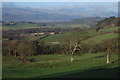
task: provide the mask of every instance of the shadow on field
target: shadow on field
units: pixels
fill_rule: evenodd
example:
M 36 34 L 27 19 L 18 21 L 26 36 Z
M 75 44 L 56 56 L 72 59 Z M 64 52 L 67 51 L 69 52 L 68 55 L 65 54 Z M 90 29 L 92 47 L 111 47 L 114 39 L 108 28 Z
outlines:
M 120 67 L 116 67 L 114 68 L 101 68 L 93 69 L 93 68 L 88 70 L 80 71 L 74 71 L 61 73 L 53 74 L 43 76 L 39 76 L 35 78 L 120 78 L 119 75 L 120 77 L 119 73 Z
M 97 56 L 92 58 L 100 58 L 105 57 L 103 54 L 102 56 Z

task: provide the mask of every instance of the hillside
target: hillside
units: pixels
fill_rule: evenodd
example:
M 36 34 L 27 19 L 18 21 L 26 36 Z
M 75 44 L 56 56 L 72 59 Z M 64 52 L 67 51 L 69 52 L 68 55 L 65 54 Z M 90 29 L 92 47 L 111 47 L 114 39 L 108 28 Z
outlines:
M 58 8 L 56 6 L 56 9 L 36 8 L 38 9 L 34 8 L 30 8 L 15 6 L 13 2 L 12 4 L 10 3 L 5 2 L 4 4 L 3 2 L 2 9 L 2 20 L 5 21 L 70 21 L 72 19 L 78 18 L 89 17 L 104 16 L 108 16 L 115 15 L 115 17 L 117 13 L 113 11 L 111 11 L 111 10 L 107 12 L 107 11 L 102 10 L 97 12 L 97 13 L 94 11 L 93 10 L 89 12 L 89 9 L 88 11 L 86 6 L 88 6 L 87 4 L 84 8 L 84 9 L 79 6 L 73 7 L 69 6 Z M 88 19 L 85 20 L 80 20 L 81 24 L 82 23 L 86 22 Z M 99 18 L 98 19 L 92 24 L 96 24 L 96 22 Z M 89 20 L 89 24 L 91 24 L 90 22 Z M 91 21 L 93 20 L 92 18 Z M 85 21 L 83 22 L 81 21 Z
M 30 57 L 27 57 L 35 62 L 31 63 L 23 63 L 15 57 L 9 56 L 3 56 L 3 78 L 102 78 L 118 78 L 119 73 L 118 75 L 117 73 L 119 69 L 118 64 L 118 56 L 113 54 L 112 57 L 110 57 L 111 62 L 115 61 L 115 63 L 113 64 L 106 64 L 106 58 L 105 53 L 100 53 L 96 54 L 85 54 L 81 56 L 80 55 L 76 55 L 75 58 L 75 62 L 72 63 L 69 61 L 70 55 L 42 55 Z
M 101 29 L 97 32 L 94 30 L 88 30 L 84 32 L 86 32 L 85 36 L 90 38 L 86 39 L 88 40 L 84 40 L 87 41 L 92 40 L 96 42 L 94 43 L 99 43 L 104 40 L 113 38 L 118 36 L 118 33 L 113 33 L 116 31 L 118 31 L 118 27 L 106 27 Z M 53 41 L 60 42 L 65 42 L 63 41 L 68 40 L 66 39 L 70 37 L 69 36 L 73 33 L 71 32 L 69 33 L 63 34 L 53 35 L 45 38 L 41 40 L 44 40 L 46 42 L 55 42 Z M 82 37 L 80 33 L 82 32 L 76 32 L 76 35 L 77 33 L 80 37 L 81 39 Z
M 50 36 L 47 37 L 42 39 L 43 41 L 48 42 L 64 42 L 66 38 L 67 39 L 70 35 L 70 33 L 67 33 L 63 34 L 58 34 Z
M 82 18 L 74 19 L 70 21 L 70 23 L 75 24 L 84 24 L 91 25 L 91 26 L 95 25 L 100 21 L 104 19 L 105 18 L 97 17 L 84 17 Z
M 109 58 L 110 62 L 109 64 L 106 64 L 106 57 L 107 59 L 105 48 L 106 50 L 106 45 L 105 43 L 101 44 L 106 40 L 109 40 L 118 37 L 118 27 L 116 26 L 105 26 L 97 31 L 95 30 L 90 29 L 82 30 L 75 30 L 69 31 L 65 33 L 50 35 L 41 39 L 39 39 L 43 36 L 37 35 L 39 36 L 29 35 L 21 37 L 21 41 L 19 38 L 16 38 L 16 40 L 11 40 L 3 41 L 3 50 L 2 65 L 3 79 L 6 78 L 102 78 L 118 78 L 119 76 L 118 71 L 120 68 L 118 65 L 119 62 L 118 57 L 118 49 L 117 45 L 114 45 L 113 45 L 111 50 L 112 50 Z M 80 44 L 82 47 L 80 51 L 76 51 L 74 55 L 74 61 L 70 62 L 71 54 L 69 51 L 69 44 L 65 45 L 68 41 L 69 40 L 74 38 L 77 38 L 78 40 L 82 39 L 83 43 L 83 44 L 84 45 Z M 23 23 L 17 23 L 16 25 L 12 26 L 8 26 L 11 27 L 15 28 L 19 25 L 18 29 L 21 26 L 25 27 L 24 25 L 31 27 L 37 26 L 35 25 L 37 24 Z M 12 51 L 17 51 L 16 55 Z M 14 30 L 10 30 L 11 32 L 9 33 L 13 33 Z M 15 35 L 17 35 L 16 32 L 14 37 L 19 37 Z M 94 46 L 90 46 L 89 43 L 93 45 Z M 19 30 L 15 30 L 15 32 L 19 31 L 20 32 Z M 115 42 L 117 44 L 117 38 Z M 70 30 L 73 28 L 69 28 Z M 25 35 L 25 32 L 24 34 L 21 35 Z M 35 29 L 31 30 L 34 31 L 34 30 Z M 39 31 L 37 28 L 36 29 Z M 113 39 L 111 42 L 112 43 Z
M 50 10 L 41 11 L 43 10 L 34 10 L 30 9 L 18 8 L 3 8 L 2 15 L 3 13 L 2 17 L 3 19 L 1 20 L 6 21 L 64 21 L 69 20 L 73 18 L 75 18 L 67 15 L 61 14 L 51 13 L 47 12 Z
M 15 29 L 19 29 L 32 28 L 76 28 L 87 29 L 93 27 L 94 27 L 95 24 L 101 20 L 105 18 L 95 17 L 83 17 L 85 18 L 74 19 L 70 21 L 66 21 L 52 22 L 47 21 L 49 22 L 45 21 L 47 22 L 34 21 L 34 22 L 29 21 L 31 22 L 27 21 L 13 21 L 15 20 L 7 22 L 3 21 L 2 26 L 3 26 L 3 30 Z M 9 24 L 12 22 L 16 23 L 13 25 Z
M 56 2 L 52 3 L 48 2 L 36 2 L 9 2 L 3 2 L 2 7 L 3 11 L 2 12 L 2 20 L 0 23 L 2 26 L 2 64 L 0 67 L 2 67 L 2 80 L 17 79 L 24 79 L 36 78 L 40 79 L 45 78 L 45 79 L 52 78 L 105 78 L 119 78 L 119 73 L 120 67 L 118 64 L 120 60 L 118 56 L 119 54 L 119 47 L 120 45 L 118 40 L 119 38 L 119 24 L 118 19 L 120 18 L 115 17 L 117 12 L 115 4 L 107 3 L 97 3 L 93 4 L 89 3 L 67 2 L 62 2 L 60 3 Z
M 99 43 L 104 41 L 105 40 L 111 39 L 119 36 L 118 35 L 117 33 L 105 33 L 107 34 L 97 35 L 95 36 L 86 40 L 85 39 L 85 43 L 86 43 L 90 44 L 88 43 L 91 39 L 92 40 L 96 43 L 94 44 L 99 44 Z
M 30 28 L 82 28 L 80 29 L 89 28 L 92 27 L 90 25 L 78 23 L 79 24 L 74 24 L 67 21 L 68 22 L 24 22 L 19 21 L 15 22 L 17 24 L 11 25 L 9 24 L 12 22 L 3 22 L 3 26 L 2 24 L 3 28 L 3 30 L 14 29 L 24 29 L 27 28 L 25 29 Z
M 102 19 L 104 20 L 99 21 L 94 27 L 91 27 L 91 29 L 96 29 L 94 30 L 98 31 L 103 28 L 108 27 L 117 27 L 118 25 L 118 18 L 114 16 L 110 16 L 112 17 L 107 18 L 109 17 Z

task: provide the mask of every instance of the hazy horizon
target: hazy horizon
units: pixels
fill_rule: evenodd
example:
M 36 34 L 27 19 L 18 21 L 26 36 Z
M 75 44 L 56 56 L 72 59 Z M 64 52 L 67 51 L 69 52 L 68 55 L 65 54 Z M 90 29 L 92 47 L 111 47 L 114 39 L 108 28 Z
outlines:
M 22 18 L 18 16 L 23 16 L 23 18 L 26 17 L 25 20 L 29 20 L 28 16 L 29 18 L 30 16 L 30 20 L 36 20 L 49 21 L 54 20 L 56 21 L 63 20 L 61 21 L 65 20 L 63 21 L 70 20 L 75 18 L 88 17 L 105 17 L 116 16 L 117 18 L 118 14 L 118 7 L 117 2 L 3 2 L 3 6 L 2 4 L 3 10 L 3 19 L 6 19 L 7 20 L 9 16 L 9 19 L 15 18 L 13 16 L 17 17 L 16 18 L 16 20 L 20 18 Z M 27 18 L 26 16 L 24 15 L 27 15 Z M 25 14 L 22 14 L 23 13 Z M 34 17 L 31 17 L 32 16 Z M 59 19 L 60 18 L 62 19 Z

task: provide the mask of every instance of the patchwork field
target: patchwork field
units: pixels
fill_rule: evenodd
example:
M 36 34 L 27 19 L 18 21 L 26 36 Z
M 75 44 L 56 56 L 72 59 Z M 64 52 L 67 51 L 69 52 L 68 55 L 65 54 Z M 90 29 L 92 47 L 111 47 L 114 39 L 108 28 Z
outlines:
M 3 30 L 16 29 L 21 29 L 34 28 L 82 28 L 87 27 L 87 28 L 91 27 L 91 26 L 84 24 L 68 24 L 70 23 L 66 24 L 64 23 L 54 24 L 54 27 L 53 25 L 45 24 L 46 25 L 42 24 L 42 25 L 35 23 L 23 22 L 25 23 L 21 22 L 18 22 L 14 25 L 2 25 L 3 27 L 2 28 Z
M 41 27 L 35 24 L 25 23 L 16 23 L 16 25 L 6 25 L 8 26 L 4 25 L 3 25 L 2 29 L 4 30 L 13 29 L 20 29 L 33 28 L 39 28 Z

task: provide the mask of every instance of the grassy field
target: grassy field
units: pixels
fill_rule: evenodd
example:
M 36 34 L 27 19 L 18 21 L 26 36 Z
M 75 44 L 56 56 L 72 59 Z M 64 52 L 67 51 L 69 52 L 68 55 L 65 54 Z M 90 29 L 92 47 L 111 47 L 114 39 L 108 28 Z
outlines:
M 49 36 L 41 40 L 44 40 L 46 42 L 63 42 L 69 38 L 70 38 L 70 37 L 72 33 L 73 32 L 68 32 L 70 33 L 58 34 Z M 93 36 L 94 36 L 98 33 L 94 30 L 90 30 L 86 31 L 85 37 L 86 36 L 90 36 L 88 37 Z M 81 39 L 83 37 L 81 33 L 82 32 L 76 32 L 76 35 L 77 33 L 80 37 Z M 84 34 L 84 33 L 83 32 L 83 34 Z
M 49 36 L 41 40 L 44 40 L 46 42 L 57 42 L 55 41 L 61 42 L 66 40 L 64 39 L 67 39 L 70 35 L 70 33 L 67 33 L 63 34 L 58 34 Z
M 118 30 L 118 27 L 105 27 L 107 28 L 100 29 L 99 32 L 110 32 Z
M 88 39 L 84 41 L 86 43 L 90 41 L 88 40 L 92 40 L 97 44 L 98 44 L 103 41 L 109 39 L 111 39 L 119 36 L 118 35 L 117 33 L 108 33 L 106 34 L 98 35 L 94 37 Z
M 101 78 L 99 77 L 106 78 L 117 78 L 118 76 L 118 68 L 118 55 L 112 54 L 110 58 L 110 62 L 113 62 L 114 60 L 114 63 L 106 64 L 106 54 L 104 53 L 95 53 L 91 54 L 87 54 L 79 55 L 75 55 L 75 60 L 74 62 L 70 62 L 70 55 L 42 55 L 30 57 L 28 57 L 34 60 L 34 62 L 30 63 L 24 63 L 19 60 L 15 57 L 9 56 L 3 56 L 3 78 Z
M 33 24 L 25 22 L 24 23 L 18 22 L 17 21 L 16 25 L 3 25 L 2 29 L 4 30 L 13 29 L 19 29 L 32 28 L 42 28 L 40 27 L 45 28 L 82 28 L 87 27 L 87 28 L 91 27 L 91 26 L 83 24 L 61 24 L 63 23 L 58 24 L 54 24 L 54 26 L 50 25 L 42 26 L 36 25 L 38 24 Z
M 3 56 L 2 61 L 2 66 L 3 70 L 2 72 L 3 78 L 117 78 L 119 77 L 118 70 L 120 70 L 118 63 L 118 55 L 116 54 L 111 54 L 110 59 L 111 64 L 106 64 L 106 53 L 94 53 L 90 54 L 86 53 L 87 54 L 79 55 L 75 55 L 74 59 L 75 58 L 74 62 L 70 62 L 70 60 L 71 56 L 67 54 L 53 55 L 40 55 L 29 57 L 27 57 L 35 62 L 28 63 L 24 63 L 17 58 L 18 57 L 10 56 Z M 118 34 L 116 33 L 111 33 L 119 28 L 115 27 L 111 27 L 109 28 L 104 28 L 97 32 L 94 30 L 88 30 L 86 36 L 91 37 L 83 42 L 87 42 L 86 43 L 92 40 L 97 44 L 105 40 L 110 39 L 117 37 L 118 37 Z M 51 42 L 60 42 L 61 45 L 65 43 L 63 42 L 69 37 L 71 33 L 66 33 L 64 34 L 60 34 L 52 35 L 42 39 L 42 40 L 46 42 L 44 43 L 51 44 Z M 5 28 L 7 29 L 11 28 L 15 29 L 26 28 L 35 28 L 36 25 L 32 24 L 33 25 L 25 24 L 24 25 L 20 23 L 17 24 L 17 25 L 10 27 L 10 26 Z M 26 38 L 30 40 L 36 40 L 40 38 L 40 36 L 30 36 Z M 76 33 L 79 34 L 80 38 L 82 37 L 80 36 L 84 34 Z M 110 33 L 105 33 L 105 32 L 109 32 Z M 115 63 L 112 63 L 113 62 Z
M 27 37 L 24 39 L 31 40 L 37 40 L 41 38 L 43 36 L 37 36 L 31 35 Z
M 104 40 L 111 39 L 119 36 L 118 35 L 117 33 L 104 33 L 106 32 L 110 32 L 114 31 L 118 29 L 117 27 L 113 28 L 108 28 L 108 31 L 106 28 L 101 30 L 98 32 L 97 32 L 94 30 L 90 30 L 86 31 L 86 35 L 84 36 L 87 36 L 92 37 L 84 41 L 86 44 L 89 40 L 93 40 L 96 44 L 98 44 Z M 42 40 L 46 42 L 64 42 L 66 40 L 68 40 L 66 39 L 70 37 L 69 36 L 73 33 L 66 33 L 64 34 L 60 34 L 49 36 L 43 39 Z M 80 35 L 82 35 L 78 32 L 76 32 Z M 81 37 L 83 36 L 79 36 Z
M 98 34 L 95 30 L 88 30 L 87 32 L 87 36 L 92 37 L 90 36 L 94 36 Z
M 16 25 L 12 25 L 4 26 L 4 24 L 2 28 L 3 30 L 14 29 L 19 29 L 32 28 L 39 28 L 41 27 L 35 24 L 25 23 L 16 23 Z

